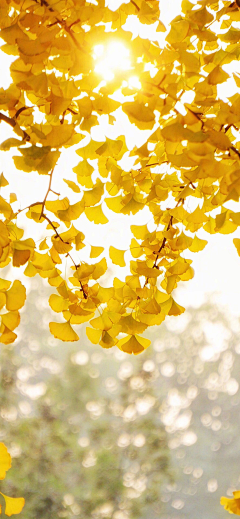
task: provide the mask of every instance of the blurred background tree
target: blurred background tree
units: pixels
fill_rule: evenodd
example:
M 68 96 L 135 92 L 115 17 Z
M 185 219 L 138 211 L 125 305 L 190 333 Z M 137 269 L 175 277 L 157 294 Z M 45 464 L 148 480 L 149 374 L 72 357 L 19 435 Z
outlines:
M 21 338 L 16 346 L 3 346 L 1 353 L 1 412 L 3 420 L 1 435 L 15 460 L 11 475 L 5 485 L 6 489 L 23 494 L 26 500 L 24 518 L 39 517 L 49 519 L 55 517 L 113 517 L 117 519 L 146 517 L 159 504 L 163 479 L 171 477 L 169 466 L 169 450 L 167 446 L 167 436 L 156 409 L 159 405 L 158 396 L 152 383 L 152 375 L 143 370 L 144 357 L 133 363 L 121 363 L 123 353 L 118 351 L 118 359 L 111 354 L 99 352 L 99 348 L 81 343 L 79 350 L 71 344 L 53 349 L 57 341 L 49 336 L 42 307 L 41 295 L 48 290 L 35 284 L 36 288 L 31 291 L 22 321 Z M 83 345 L 88 347 L 88 352 L 81 349 Z
M 132 358 L 117 349 L 101 350 L 87 341 L 84 330 L 78 344 L 62 344 L 51 336 L 48 331 L 49 311 L 47 304 L 48 289 L 40 281 L 34 279 L 22 320 L 19 339 L 15 345 L 3 346 L 1 350 L 1 424 L 0 439 L 6 443 L 14 459 L 13 468 L 2 485 L 3 492 L 25 496 L 24 518 L 40 517 L 46 519 L 54 517 L 80 518 L 141 519 L 153 518 L 176 519 L 196 516 L 200 519 L 213 519 L 226 517 L 226 513 L 219 504 L 220 495 L 231 495 L 233 490 L 239 487 L 240 470 L 237 454 L 240 448 L 239 429 L 239 375 L 240 369 L 239 318 L 227 315 L 213 300 L 196 309 L 190 308 L 181 316 L 153 329 L 151 336 L 153 347 L 140 356 Z M 231 467 L 231 475 L 226 476 L 226 465 Z

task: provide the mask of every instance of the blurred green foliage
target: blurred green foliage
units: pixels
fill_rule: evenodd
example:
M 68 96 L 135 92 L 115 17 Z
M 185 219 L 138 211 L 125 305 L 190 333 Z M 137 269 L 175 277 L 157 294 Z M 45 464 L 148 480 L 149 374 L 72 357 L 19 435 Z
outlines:
M 0 392 L 2 421 L 1 438 L 7 445 L 13 457 L 13 467 L 2 491 L 25 496 L 24 519 L 63 517 L 95 518 L 138 519 L 156 513 L 159 509 L 162 482 L 171 476 L 169 465 L 169 452 L 165 430 L 156 411 L 161 403 L 152 383 L 152 375 L 141 368 L 147 357 L 140 357 L 134 364 L 121 362 L 123 352 L 118 359 L 111 353 L 99 352 L 99 348 L 82 342 L 77 347 L 70 344 L 54 347 L 57 343 L 44 327 L 45 308 L 41 306 L 41 292 L 46 290 L 37 286 L 29 295 L 25 313 L 22 320 L 21 338 L 15 346 L 4 346 L 1 350 L 1 387 Z

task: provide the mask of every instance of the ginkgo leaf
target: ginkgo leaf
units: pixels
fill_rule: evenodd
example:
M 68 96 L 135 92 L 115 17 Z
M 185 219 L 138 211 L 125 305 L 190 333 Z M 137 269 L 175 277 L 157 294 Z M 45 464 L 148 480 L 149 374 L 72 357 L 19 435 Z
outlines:
M 198 252 L 203 250 L 207 244 L 208 243 L 207 240 L 203 240 L 197 237 L 197 235 L 195 235 L 192 243 L 189 249 L 192 252 Z
M 221 501 L 220 502 L 223 507 L 224 505 L 225 510 L 226 510 L 230 513 L 232 513 L 236 515 L 240 515 L 240 492 L 238 489 L 237 491 L 233 491 L 233 496 L 235 497 L 231 498 L 221 497 Z
M 125 250 L 119 250 L 112 246 L 110 246 L 109 250 L 109 254 L 110 258 L 114 264 L 115 264 L 122 267 L 126 266 L 125 260 L 124 258 Z
M 68 187 L 76 193 L 80 193 L 80 189 L 78 185 L 74 182 L 70 180 L 64 179 L 63 178 L 64 182 L 68 185 Z
M 72 248 L 72 247 L 71 243 L 65 242 L 65 241 L 60 238 L 62 237 L 57 236 L 52 239 L 53 246 L 56 250 L 58 254 L 65 254 L 69 252 Z
M 151 341 L 142 337 L 134 335 L 131 336 L 120 340 L 119 340 L 117 344 L 118 348 L 123 351 L 127 353 L 136 355 L 142 352 L 150 345 Z
M 213 70 L 209 75 L 208 78 L 208 82 L 213 85 L 215 85 L 220 84 L 224 82 L 230 77 L 229 74 L 224 71 L 220 66 L 216 66 Z
M 5 344 L 9 344 L 13 343 L 16 339 L 17 337 L 16 333 L 10 330 L 6 327 L 4 325 L 4 329 L 1 336 L 0 337 L 0 343 Z
M 25 499 L 21 497 L 19 498 L 14 498 L 4 495 L 1 491 L 0 493 L 3 497 L 5 501 L 6 506 L 5 507 L 5 513 L 7 516 L 11 516 L 17 514 L 19 514 L 22 510 L 24 506 L 25 502 Z
M 14 249 L 13 252 L 13 266 L 18 267 L 25 264 L 29 259 L 31 254 L 30 250 L 20 250 Z
M 9 453 L 8 452 L 7 447 L 3 444 L 5 443 L 0 442 L 0 480 L 2 480 L 5 478 L 6 474 L 6 473 L 11 467 L 11 457 Z
M 110 318 L 104 313 L 102 315 L 98 317 L 91 320 L 90 323 L 93 327 L 99 330 L 110 330 L 113 324 Z
M 0 150 L 5 151 L 9 150 L 12 147 L 17 147 L 22 144 L 22 141 L 18 139 L 12 138 L 10 138 L 2 142 L 0 146 Z
M 91 246 L 91 249 L 90 258 L 95 258 L 99 256 L 104 250 L 104 247 Z
M 57 312 L 61 312 L 68 309 L 68 301 L 62 297 L 56 294 L 51 294 L 51 295 L 49 299 L 49 304 L 53 311 Z
M 135 238 L 140 239 L 144 239 L 146 235 L 147 234 L 149 233 L 147 225 L 131 225 L 131 230 Z
M 26 297 L 26 290 L 25 288 L 19 280 L 15 280 L 12 285 L 12 286 L 6 293 L 6 306 L 7 310 L 12 311 L 14 311 L 20 309 L 24 305 Z
M 88 327 L 86 329 L 86 333 L 89 340 L 94 344 L 98 344 L 103 331 L 95 329 Z
M 10 204 L 15 203 L 13 202 L 17 201 L 17 195 L 14 193 L 10 193 L 10 197 L 9 198 Z
M 103 212 L 102 207 L 101 205 L 98 205 L 94 207 L 86 207 L 85 210 L 85 214 L 89 220 L 95 223 L 96 224 L 105 224 L 109 221 Z
M 240 240 L 239 238 L 235 238 L 234 237 L 233 242 L 237 250 L 239 257 L 240 255 Z
M 147 326 L 133 318 L 131 314 L 127 316 L 123 317 L 119 320 L 119 324 L 121 327 L 121 331 L 124 333 L 132 335 L 138 334 L 144 332 Z
M 10 312 L 6 313 L 1 316 L 2 323 L 10 330 L 12 331 L 19 325 L 20 321 L 20 316 L 18 311 L 14 311 L 16 312 Z
M 78 336 L 71 326 L 69 322 L 63 323 L 50 322 L 49 325 L 50 331 L 54 337 L 63 341 L 67 342 L 71 342 L 79 340 Z
M 172 304 L 170 310 L 168 311 L 168 315 L 172 315 L 177 316 L 182 314 L 185 310 L 185 308 L 178 304 L 172 298 Z
M 187 35 L 189 30 L 189 25 L 188 21 L 182 19 L 182 20 L 173 21 L 171 24 L 171 28 L 170 32 L 166 38 L 166 42 L 167 41 L 171 44 L 176 44 L 183 41 Z
M 2 172 L 0 175 L 0 188 L 9 185 L 9 183 L 3 174 Z
M 137 241 L 133 238 L 131 241 L 130 249 L 131 253 L 134 258 L 140 258 L 138 257 L 142 256 L 143 252 L 142 248 Z
M 152 129 L 155 121 L 155 115 L 152 109 L 145 105 L 141 102 L 136 102 L 134 103 L 124 103 L 122 107 L 123 111 L 128 115 L 130 122 L 135 123 L 138 128 L 143 129 Z
M 44 238 L 44 239 L 39 245 L 39 250 L 45 250 L 49 248 L 47 244 L 46 238 Z

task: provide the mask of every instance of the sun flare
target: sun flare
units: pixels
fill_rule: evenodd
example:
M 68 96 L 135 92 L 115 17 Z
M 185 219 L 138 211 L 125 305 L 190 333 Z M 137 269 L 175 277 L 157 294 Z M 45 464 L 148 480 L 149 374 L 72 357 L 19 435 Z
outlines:
M 122 42 L 118 41 L 113 41 L 106 46 L 99 44 L 94 47 L 94 52 L 93 56 L 97 63 L 95 68 L 95 72 L 102 76 L 103 79 L 107 81 L 111 80 L 115 77 L 115 73 L 122 71 L 130 70 L 131 68 L 130 54 L 129 50 Z

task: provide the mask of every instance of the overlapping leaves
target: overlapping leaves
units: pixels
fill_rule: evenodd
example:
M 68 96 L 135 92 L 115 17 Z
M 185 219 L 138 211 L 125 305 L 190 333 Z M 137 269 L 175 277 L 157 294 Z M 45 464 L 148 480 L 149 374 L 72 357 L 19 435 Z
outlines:
M 198 232 L 230 234 L 240 226 L 239 213 L 230 209 L 231 201 L 238 202 L 240 194 L 239 95 L 240 80 L 238 74 L 233 74 L 237 92 L 224 100 L 220 96 L 218 87 L 225 84 L 230 76 L 226 65 L 240 58 L 239 31 L 235 25 L 240 19 L 238 2 L 202 0 L 196 4 L 186 0 L 182 1 L 182 14 L 172 20 L 164 47 L 160 46 L 157 34 L 152 41 L 133 36 L 122 27 L 130 15 L 137 17 L 141 24 L 158 24 L 157 31 L 164 31 L 164 25 L 159 20 L 159 2 L 136 0 L 111 11 L 102 0 L 90 5 L 76 1 L 59 3 L 31 1 L 20 7 L 18 0 L 2 0 L 0 21 L 3 52 L 17 56 L 11 67 L 12 83 L 9 88 L 0 90 L 0 119 L 12 127 L 13 137 L 2 143 L 1 150 L 16 149 L 15 167 L 27 173 L 34 171 L 45 176 L 47 186 L 45 199 L 39 200 L 37 196 L 26 210 L 26 216 L 42 227 L 44 235 L 40 245 L 32 238 L 24 238 L 22 229 L 17 226 L 17 197 L 3 195 L 9 189 L 7 179 L 1 175 L 0 220 L 0 263 L 3 268 L 11 261 L 14 267 L 24 267 L 25 275 L 31 277 L 37 274 L 48 279 L 49 284 L 56 289 L 50 299 L 51 309 L 62 316 L 61 321 L 49 323 L 53 336 L 66 341 L 79 339 L 74 325 L 90 322 L 87 332 L 89 339 L 105 348 L 117 345 L 122 351 L 138 354 L 150 344 L 140 336 L 149 326 L 160 325 L 167 315 L 179 315 L 185 310 L 174 299 L 172 294 L 179 282 L 191 279 L 195 273 L 187 251 L 200 252 L 208 243 Z M 81 251 L 87 244 L 80 223 L 84 214 L 92 224 L 107 224 L 109 211 L 122 215 L 135 215 L 148 207 L 147 224 L 131 226 L 132 238 L 125 250 L 111 245 L 108 253 L 103 244 L 91 243 L 88 262 L 81 261 Z M 25 296 L 24 288 L 18 280 L 0 289 L 2 342 L 13 342 Z M 95 70 L 94 47 L 111 45 L 117 39 L 130 49 L 131 68 L 115 72 L 114 80 L 102 82 Z M 103 136 L 101 143 L 93 139 L 91 129 L 100 123 L 102 114 L 112 124 L 120 111 L 137 130 L 149 130 L 142 146 L 128 149 L 126 135 L 120 135 L 114 139 Z M 57 193 L 52 190 L 52 179 L 57 185 L 57 169 L 62 150 L 74 146 L 81 161 L 64 177 L 66 192 Z M 107 288 L 102 277 L 107 271 L 108 266 L 127 267 L 128 271 L 124 280 L 115 278 L 112 287 Z M 72 274 L 65 278 L 65 256 L 72 262 Z M 142 88 L 135 87 L 127 80 L 134 75 L 138 77 Z M 239 238 L 233 240 L 239 254 Z

